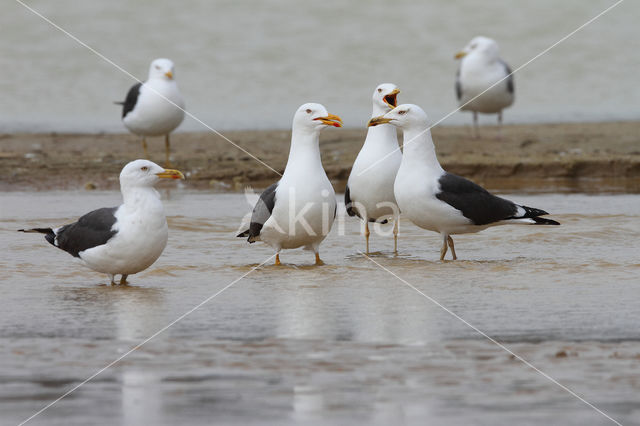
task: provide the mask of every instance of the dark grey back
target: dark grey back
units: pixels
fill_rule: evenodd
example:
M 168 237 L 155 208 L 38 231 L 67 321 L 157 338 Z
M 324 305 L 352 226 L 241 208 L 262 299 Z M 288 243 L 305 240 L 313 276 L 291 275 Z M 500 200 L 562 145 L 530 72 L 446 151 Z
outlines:
M 483 225 L 511 218 L 516 214 L 517 208 L 515 204 L 508 200 L 495 196 L 480 186 L 462 177 L 446 172 L 439 180 L 441 191 L 435 196 L 442 201 L 461 211 L 464 216 L 469 219 L 476 225 Z
M 122 118 L 124 118 L 129 112 L 133 110 L 136 105 L 142 83 L 137 83 L 130 89 L 123 104 Z
M 116 221 L 115 213 L 118 207 L 112 208 L 103 208 L 95 210 L 82 216 L 77 222 L 61 227 L 56 234 L 57 247 L 69 253 L 75 257 L 79 257 L 79 252 L 105 244 L 118 232 L 111 230 Z
M 258 236 L 264 224 L 269 218 L 274 208 L 278 183 L 275 183 L 264 190 L 254 208 L 252 214 L 249 230 L 249 239 L 252 239 Z

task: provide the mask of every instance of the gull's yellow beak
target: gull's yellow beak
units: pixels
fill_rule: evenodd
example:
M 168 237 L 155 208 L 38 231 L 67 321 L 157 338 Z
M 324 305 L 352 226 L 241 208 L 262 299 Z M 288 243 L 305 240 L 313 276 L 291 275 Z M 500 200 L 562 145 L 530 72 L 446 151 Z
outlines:
M 326 125 L 330 125 L 336 127 L 342 127 L 342 120 L 339 116 L 331 114 L 329 114 L 325 117 L 318 117 L 313 120 L 318 120 L 322 122 L 322 123 Z
M 180 179 L 185 179 L 183 173 L 177 170 L 169 169 L 165 169 L 164 171 L 156 174 L 159 178 Z
M 383 116 L 379 116 L 371 119 L 368 123 L 368 127 L 371 127 L 383 124 L 391 123 L 391 119 L 387 118 Z
M 397 96 L 400 92 L 400 90 L 399 89 L 395 89 L 390 93 L 388 94 L 383 97 L 383 101 L 392 109 L 396 107 L 397 105 Z
M 468 52 L 463 51 L 459 51 L 461 52 L 456 53 L 454 57 L 456 59 L 460 59 L 468 54 L 466 53 Z
M 169 79 L 173 79 L 173 75 L 171 71 L 169 71 L 165 73 L 165 76 L 169 78 Z

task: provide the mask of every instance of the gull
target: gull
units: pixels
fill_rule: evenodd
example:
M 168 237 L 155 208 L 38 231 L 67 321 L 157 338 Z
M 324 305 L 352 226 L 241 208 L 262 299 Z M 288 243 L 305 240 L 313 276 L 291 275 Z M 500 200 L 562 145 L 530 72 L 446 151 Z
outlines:
M 364 144 L 353 165 L 345 191 L 345 205 L 349 216 L 357 216 L 364 221 L 364 231 L 366 242 L 366 253 L 369 254 L 369 222 L 387 223 L 391 217 L 394 221 L 393 233 L 394 237 L 394 252 L 397 253 L 397 244 L 399 213 L 396 203 L 393 187 L 396 175 L 402 159 L 402 154 L 398 146 L 397 132 L 395 127 L 391 125 L 381 125 L 373 127 L 369 127 Z M 397 95 L 400 91 L 395 84 L 383 83 L 374 90 L 372 98 L 373 105 L 372 118 L 382 115 L 397 106 Z
M 142 136 L 142 142 L 145 158 L 149 158 L 146 140 L 147 136 L 165 136 L 165 166 L 170 168 L 170 146 L 169 133 L 176 129 L 183 121 L 185 104 L 174 77 L 174 64 L 170 59 L 160 58 L 154 60 L 150 66 L 148 78 L 144 83 L 138 83 L 131 87 L 124 102 L 115 103 L 123 105 L 122 120 L 125 126 L 134 134 Z
M 457 97 L 461 110 L 473 111 L 474 137 L 479 138 L 478 121 L 478 113 L 498 114 L 498 123 L 501 132 L 502 120 L 502 110 L 510 106 L 514 101 L 514 80 L 510 67 L 500 58 L 498 44 L 490 38 L 479 36 L 472 39 L 466 47 L 455 55 L 455 59 L 461 59 L 460 66 L 457 71 L 455 88 Z
M 253 210 L 249 228 L 236 236 L 247 237 L 249 242 L 262 241 L 269 245 L 276 251 L 275 264 L 281 265 L 279 254 L 282 249 L 290 249 L 302 247 L 315 252 L 315 265 L 323 265 L 319 252 L 319 246 L 330 231 L 335 218 L 337 204 L 334 190 L 323 168 L 319 148 L 319 132 L 328 126 L 339 127 L 343 126 L 340 117 L 328 113 L 323 105 L 315 103 L 307 103 L 298 108 L 293 119 L 291 145 L 287 164 L 281 179 L 267 188 L 261 195 Z
M 22 229 L 21 232 L 35 232 L 45 234 L 45 239 L 51 244 L 78 259 L 82 264 L 95 271 L 108 274 L 113 285 L 115 275 L 121 275 L 120 284 L 127 284 L 127 276 L 145 270 L 155 262 L 164 250 L 168 239 L 168 228 L 164 210 L 159 194 L 153 186 L 162 178 L 184 179 L 183 174 L 178 170 L 165 169 L 150 161 L 140 159 L 128 163 L 120 172 L 120 182 L 123 204 L 117 207 L 101 208 L 90 212 L 79 218 L 76 222 L 56 228 L 44 228 Z
M 440 260 L 444 260 L 447 250 L 447 245 L 451 249 L 453 260 L 457 260 L 452 235 L 478 232 L 490 227 L 499 225 L 514 224 L 559 225 L 555 220 L 539 217 L 548 214 L 546 211 L 517 204 L 491 194 L 484 188 L 462 177 L 446 172 L 441 166 L 437 158 L 431 135 L 428 117 L 418 105 L 406 104 L 397 107 L 382 116 L 371 119 L 368 125 L 373 126 L 389 123 L 403 130 L 404 148 L 402 160 L 394 185 L 395 196 L 399 207 L 403 214 L 419 227 L 440 233 L 444 239 L 440 254 Z

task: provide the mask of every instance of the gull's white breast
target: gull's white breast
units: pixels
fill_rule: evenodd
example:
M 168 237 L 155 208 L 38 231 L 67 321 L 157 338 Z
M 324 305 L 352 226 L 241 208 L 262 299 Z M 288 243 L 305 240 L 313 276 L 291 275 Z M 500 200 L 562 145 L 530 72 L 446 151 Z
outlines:
M 286 249 L 302 247 L 311 248 L 318 245 L 328 234 L 334 221 L 334 215 L 336 207 L 336 200 L 334 190 L 323 169 L 314 173 L 300 170 L 301 173 L 291 173 L 282 178 L 277 187 L 275 204 L 271 216 L 265 223 L 260 233 L 260 240 L 277 249 Z
M 138 206 L 134 209 L 129 208 L 125 205 L 120 206 L 115 215 L 117 219 L 114 229 L 118 232 L 106 244 L 82 251 L 78 254 L 88 267 L 96 271 L 111 274 L 134 274 L 146 269 L 154 263 L 162 253 L 167 243 L 168 237 L 168 227 L 163 207 L 161 202 L 158 198 L 155 202 L 147 202 L 142 206 Z
M 177 84 L 173 81 L 166 81 L 158 79 L 152 79 L 142 85 L 140 91 L 135 108 L 124 117 L 123 121 L 126 127 L 134 133 L 149 136 L 154 136 L 166 134 L 174 130 L 183 121 L 184 115 L 184 100 L 178 89 Z
M 381 131 L 370 135 L 373 140 L 367 140 L 355 161 L 348 182 L 350 196 L 356 207 L 360 205 L 366 209 L 367 218 L 379 219 L 394 214 L 393 208 L 389 204 L 395 205 L 394 182 L 402 160 L 402 154 L 395 139 L 392 144 L 382 140 L 375 140 L 388 136 Z M 382 126 L 389 126 L 394 133 L 395 128 L 388 125 Z
M 507 107 L 513 103 L 514 97 L 513 93 L 509 92 L 507 79 L 502 80 L 507 74 L 504 64 L 499 61 L 488 64 L 482 62 L 473 57 L 468 57 L 463 59 L 460 70 L 460 80 L 462 87 L 462 96 L 460 100 L 460 105 L 468 104 L 462 107 L 462 110 L 470 110 L 485 113 L 496 113 Z M 469 102 L 470 100 L 479 95 L 500 80 L 500 82 L 477 98 Z

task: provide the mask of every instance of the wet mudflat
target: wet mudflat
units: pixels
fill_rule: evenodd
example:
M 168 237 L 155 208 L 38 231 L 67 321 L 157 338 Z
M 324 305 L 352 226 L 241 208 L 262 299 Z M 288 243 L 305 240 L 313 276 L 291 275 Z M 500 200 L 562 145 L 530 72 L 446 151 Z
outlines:
M 32 420 L 29 424 L 327 424 L 331 423 L 388 424 L 611 424 L 609 420 L 435 304 L 434 300 L 496 340 L 623 424 L 637 424 L 640 418 L 640 277 L 639 238 L 640 196 L 563 194 L 521 195 L 505 194 L 516 201 L 553 211 L 563 227 L 502 227 L 455 239 L 459 262 L 439 262 L 440 237 L 402 221 L 399 257 L 392 254 L 392 237 L 372 235 L 372 261 L 358 252 L 365 246 L 355 219 L 338 220 L 320 252 L 327 266 L 313 267 L 313 255 L 301 250 L 282 253 L 283 268 L 273 266 L 272 252 L 266 245 L 249 245 L 233 236 L 250 207 L 243 194 L 224 194 L 176 189 L 163 193 L 170 226 L 170 241 L 162 257 L 148 270 L 130 278 L 130 287 L 106 286 L 107 278 L 76 265 L 70 256 L 48 245 L 41 236 L 20 234 L 14 230 L 27 226 L 62 224 L 91 209 L 120 203 L 118 192 L 14 192 L 1 194 L 0 232 L 5 250 L 0 260 L 0 282 L 3 308 L 0 317 L 0 424 L 17 424 L 230 284 L 236 283 Z

